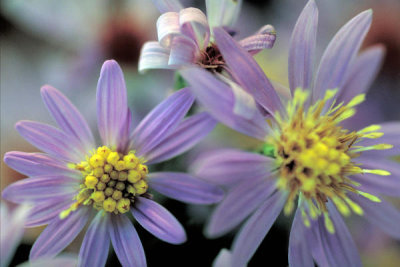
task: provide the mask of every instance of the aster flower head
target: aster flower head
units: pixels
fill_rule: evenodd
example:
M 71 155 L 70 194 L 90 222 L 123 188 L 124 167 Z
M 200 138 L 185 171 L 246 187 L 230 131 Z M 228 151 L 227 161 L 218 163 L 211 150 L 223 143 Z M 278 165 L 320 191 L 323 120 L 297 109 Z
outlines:
M 142 72 L 149 69 L 179 69 L 185 66 L 196 64 L 208 70 L 220 72 L 225 68 L 225 62 L 216 44 L 214 43 L 212 29 L 217 26 L 223 26 L 230 29 L 236 21 L 238 17 L 242 1 L 226 0 L 217 1 L 211 0 L 206 1 L 207 12 L 208 18 L 200 9 L 194 8 L 182 8 L 181 4 L 176 0 L 155 0 L 154 2 L 162 14 L 157 21 L 157 25 L 158 41 L 153 41 L 145 43 L 142 49 L 139 64 L 139 71 Z M 272 47 L 276 38 L 275 29 L 270 25 L 265 25 L 253 35 L 246 38 L 240 41 L 240 45 L 245 48 L 248 52 L 253 54 L 257 53 L 263 49 Z
M 27 140 L 45 153 L 8 152 L 4 159 L 9 166 L 30 177 L 7 187 L 2 194 L 5 199 L 18 203 L 28 201 L 35 204 L 24 225 L 30 227 L 49 224 L 34 243 L 30 255 L 31 260 L 46 257 L 53 257 L 65 248 L 82 230 L 87 223 L 91 220 L 80 250 L 79 266 L 103 266 L 107 258 L 110 240 L 120 261 L 123 266 L 146 266 L 146 260 L 143 248 L 135 229 L 127 215 L 131 213 L 136 221 L 143 227 L 161 240 L 174 244 L 185 243 L 186 237 L 184 229 L 171 213 L 151 199 L 150 188 L 175 199 L 190 203 L 207 204 L 219 201 L 223 192 L 217 187 L 184 173 L 162 172 L 149 172 L 150 165 L 173 157 L 189 149 L 213 129 L 216 122 L 203 112 L 183 119 L 193 102 L 193 98 L 186 88 L 173 94 L 152 110 L 137 126 L 133 128 L 132 117 L 127 105 L 127 94 L 122 70 L 114 60 L 104 62 L 97 87 L 97 105 L 98 127 L 102 142 L 100 146 L 96 146 L 93 136 L 84 118 L 68 99 L 57 90 L 49 86 L 44 86 L 41 90 L 43 101 L 60 128 L 37 122 L 23 121 L 17 123 L 16 130 Z
M 368 10 L 359 14 L 340 29 L 324 52 L 315 76 L 312 70 L 315 46 L 318 12 L 315 2 L 310 0 L 300 15 L 292 35 L 289 54 L 289 100 L 279 94 L 254 60 L 221 28 L 214 29 L 215 39 L 237 84 L 231 82 L 227 85 L 201 69 L 189 69 L 182 71 L 183 77 L 190 83 L 192 90 L 201 104 L 218 120 L 238 131 L 261 140 L 264 144 L 262 155 L 234 150 L 220 150 L 199 158 L 192 168 L 195 173 L 205 179 L 212 180 L 229 187 L 228 194 L 215 210 L 206 231 L 211 236 L 219 236 L 231 230 L 250 215 L 234 240 L 232 251 L 233 266 L 243 266 L 249 261 L 281 211 L 288 215 L 295 212 L 290 238 L 289 253 L 290 266 L 313 266 L 313 261 L 322 266 L 360 266 L 361 262 L 353 241 L 340 215 L 347 216 L 352 213 L 362 215 L 392 236 L 400 238 L 400 229 L 398 224 L 400 213 L 381 198 L 379 194 L 400 196 L 399 165 L 386 158 L 398 153 L 400 123 L 396 122 L 370 126 L 360 130 L 349 130 L 342 127 L 343 122 L 352 118 L 358 105 L 365 99 L 365 92 L 378 70 L 383 54 L 383 47 L 377 46 L 356 55 L 371 23 L 372 12 Z

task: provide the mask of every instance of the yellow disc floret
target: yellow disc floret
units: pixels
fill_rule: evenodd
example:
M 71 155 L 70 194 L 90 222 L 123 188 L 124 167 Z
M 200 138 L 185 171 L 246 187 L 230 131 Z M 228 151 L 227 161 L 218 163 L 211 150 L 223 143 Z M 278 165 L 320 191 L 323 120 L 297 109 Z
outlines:
M 129 154 L 124 155 L 105 146 L 101 146 L 93 154 L 87 157 L 87 160 L 77 164 L 70 164 L 74 168 L 82 172 L 83 177 L 80 192 L 75 196 L 76 202 L 73 203 L 70 208 L 64 211 L 60 215 L 61 218 L 68 216 L 70 212 L 75 210 L 80 205 L 91 205 L 96 209 L 117 214 L 124 213 L 130 210 L 131 205 L 134 201 L 135 197 L 146 193 L 148 188 L 146 177 L 148 173 L 148 169 L 143 160 L 139 159 L 132 150 Z
M 355 114 L 354 106 L 364 101 L 364 96 L 357 96 L 346 105 L 342 103 L 335 106 L 334 104 L 328 106 L 336 92 L 335 90 L 328 90 L 324 99 L 318 101 L 307 110 L 304 109 L 309 93 L 297 88 L 292 101 L 287 105 L 287 116 L 281 117 L 278 113 L 276 119 L 279 127 L 268 142 L 274 146 L 276 167 L 278 180 L 277 187 L 290 193 L 284 211 L 288 215 L 295 209 L 294 201 L 297 197 L 306 202 L 308 214 L 314 219 L 319 215 L 324 214 L 325 225 L 329 232 L 334 232 L 334 228 L 327 211 L 327 202 L 331 201 L 343 215 L 349 215 L 351 210 L 357 214 L 362 214 L 362 209 L 348 198 L 346 193 L 350 191 L 364 196 L 365 193 L 356 189 L 359 184 L 351 180 L 350 175 L 366 173 L 374 173 L 380 175 L 388 173 L 382 170 L 369 170 L 363 169 L 352 160 L 360 155 L 360 151 L 382 148 L 390 148 L 390 145 L 384 144 L 367 147 L 355 146 L 363 138 L 377 138 L 383 135 L 377 132 L 371 133 L 371 131 L 380 130 L 378 126 L 371 126 L 357 132 L 343 129 L 339 123 Z M 304 225 L 309 225 L 307 214 L 302 209 Z M 368 194 L 367 198 L 379 201 L 376 197 Z M 141 184 L 136 182 L 135 188 Z

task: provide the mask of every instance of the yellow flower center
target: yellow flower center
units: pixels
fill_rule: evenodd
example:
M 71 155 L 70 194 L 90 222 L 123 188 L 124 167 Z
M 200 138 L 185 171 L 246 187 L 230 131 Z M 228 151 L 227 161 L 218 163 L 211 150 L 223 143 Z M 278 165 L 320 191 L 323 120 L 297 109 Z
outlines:
M 76 210 L 81 205 L 92 205 L 95 209 L 117 214 L 128 212 L 135 199 L 135 196 L 142 195 L 147 192 L 148 186 L 146 179 L 148 172 L 147 166 L 143 164 L 143 161 L 136 157 L 135 153 L 132 151 L 125 155 L 112 150 L 105 146 L 99 148 L 86 158 L 86 160 L 78 164 L 72 164 L 72 167 L 82 172 L 83 178 L 80 192 L 75 196 L 76 202 L 72 204 L 70 208 L 61 212 L 60 217 L 65 218 L 70 212 Z
M 361 152 L 366 150 L 391 148 L 391 145 L 383 144 L 367 147 L 356 145 L 363 138 L 378 138 L 384 134 L 376 131 L 381 127 L 373 125 L 357 132 L 343 129 L 338 123 L 356 114 L 354 107 L 364 101 L 364 95 L 355 96 L 348 104 L 339 103 L 335 107 L 335 102 L 327 109 L 327 103 L 335 94 L 336 90 L 328 90 L 324 99 L 318 101 L 307 110 L 303 109 L 308 97 L 308 93 L 300 89 L 296 89 L 293 100 L 288 103 L 287 110 L 287 117 L 283 118 L 278 114 L 277 118 L 278 128 L 269 142 L 274 146 L 275 158 L 278 180 L 277 184 L 279 189 L 289 192 L 289 197 L 284 209 L 285 214 L 289 214 L 294 210 L 295 200 L 299 196 L 299 202 L 306 201 L 308 205 L 308 213 L 313 220 L 322 213 L 325 218 L 325 225 L 330 232 L 335 232 L 327 212 L 326 203 L 331 200 L 341 213 L 346 216 L 352 211 L 357 214 L 363 214 L 362 208 L 345 196 L 348 191 L 363 195 L 373 201 L 380 201 L 377 197 L 356 189 L 359 184 L 351 180 L 351 175 L 361 173 L 372 173 L 380 175 L 389 175 L 389 172 L 382 170 L 371 170 L 363 169 L 351 160 L 359 156 Z M 304 225 L 309 225 L 307 213 L 302 209 Z

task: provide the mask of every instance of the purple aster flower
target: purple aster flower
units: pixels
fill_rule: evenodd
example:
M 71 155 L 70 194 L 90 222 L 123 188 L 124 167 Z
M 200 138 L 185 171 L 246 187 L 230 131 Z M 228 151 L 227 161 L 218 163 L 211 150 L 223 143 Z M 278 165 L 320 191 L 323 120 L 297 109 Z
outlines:
M 185 243 L 186 237 L 184 229 L 171 213 L 152 200 L 148 191 L 149 187 L 169 197 L 189 203 L 206 204 L 218 202 L 222 197 L 222 190 L 213 185 L 186 174 L 169 172 L 148 173 L 148 165 L 169 159 L 187 150 L 193 146 L 213 128 L 216 122 L 203 112 L 183 119 L 194 100 L 186 88 L 173 94 L 155 108 L 134 128 L 131 119 L 131 114 L 127 105 L 127 94 L 122 71 L 117 63 L 112 60 L 104 63 L 98 83 L 97 98 L 98 129 L 103 143 L 96 147 L 93 136 L 84 118 L 68 99 L 55 89 L 45 85 L 41 90 L 43 101 L 60 128 L 36 122 L 22 121 L 17 123 L 16 129 L 25 139 L 45 153 L 8 152 L 3 159 L 10 167 L 30 177 L 7 187 L 3 192 L 4 198 L 17 203 L 28 201 L 35 205 L 26 221 L 26 226 L 30 227 L 49 224 L 34 243 L 30 255 L 31 260 L 46 257 L 53 257 L 65 248 L 82 230 L 87 223 L 91 221 L 80 250 L 79 266 L 103 266 L 107 258 L 110 239 L 122 266 L 146 266 L 146 260 L 142 245 L 135 229 L 127 215 L 131 213 L 138 223 L 161 240 L 174 244 Z
M 213 41 L 212 29 L 217 26 L 231 27 L 237 20 L 242 1 L 226 0 L 214 1 L 216 0 L 206 0 L 206 4 L 208 17 L 199 9 L 195 8 L 182 8 L 181 4 L 176 0 L 154 0 L 155 4 L 162 13 L 157 22 L 158 41 L 153 41 L 145 43 L 142 49 L 139 64 L 139 71 L 142 72 L 149 69 L 177 69 L 184 66 L 196 64 L 207 69 L 221 72 L 225 66 L 225 62 L 218 48 Z M 263 49 L 272 47 L 276 38 L 275 29 L 270 25 L 265 25 L 253 35 L 246 38 L 240 41 L 240 45 L 250 53 L 253 54 L 257 53 Z
M 368 10 L 358 15 L 341 28 L 326 48 L 314 77 L 312 63 L 314 58 L 318 11 L 315 2 L 311 0 L 300 15 L 292 35 L 289 56 L 289 79 L 291 96 L 288 100 L 277 94 L 271 83 L 251 56 L 221 28 L 214 28 L 215 38 L 222 54 L 237 83 L 224 83 L 202 69 L 194 68 L 183 70 L 182 75 L 191 84 L 191 88 L 199 101 L 215 118 L 234 129 L 265 142 L 263 155 L 231 149 L 219 150 L 199 158 L 192 168 L 195 173 L 205 179 L 227 186 L 230 190 L 214 212 L 206 231 L 209 236 L 217 237 L 233 229 L 248 217 L 235 239 L 232 248 L 232 266 L 243 266 L 249 261 L 282 210 L 287 216 L 295 211 L 289 242 L 289 265 L 294 266 L 314 266 L 313 260 L 320 266 L 360 266 L 361 262 L 355 245 L 341 215 L 347 216 L 353 213 L 361 215 L 390 235 L 400 239 L 400 212 L 376 195 L 400 196 L 400 165 L 387 157 L 399 154 L 400 138 L 400 122 L 393 122 L 373 125 L 357 131 L 348 130 L 342 127 L 342 122 L 352 117 L 356 111 L 355 107 L 364 100 L 367 89 L 378 69 L 384 52 L 380 46 L 371 48 L 358 55 L 358 50 L 371 24 L 372 12 Z M 270 113 L 267 117 L 260 110 Z

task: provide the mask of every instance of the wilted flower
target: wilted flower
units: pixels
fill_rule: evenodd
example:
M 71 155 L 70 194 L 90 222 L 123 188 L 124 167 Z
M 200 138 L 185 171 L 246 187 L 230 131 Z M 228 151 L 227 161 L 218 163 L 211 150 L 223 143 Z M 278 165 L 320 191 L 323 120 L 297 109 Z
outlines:
M 139 71 L 142 72 L 148 69 L 177 69 L 183 66 L 196 64 L 206 69 L 218 72 L 222 71 L 225 65 L 225 62 L 218 48 L 213 41 L 212 29 L 217 26 L 223 26 L 229 28 L 235 23 L 238 17 L 242 1 L 228 0 L 206 0 L 207 13 L 208 17 L 199 9 L 195 8 L 183 8 L 177 0 L 155 0 L 155 4 L 163 14 L 159 18 L 157 22 L 158 41 L 153 41 L 145 43 L 142 49 L 139 64 Z M 253 35 L 246 38 L 240 41 L 240 45 L 249 52 L 254 54 L 266 48 L 271 48 L 275 41 L 276 37 L 274 28 L 270 25 L 265 25 Z
M 148 165 L 171 158 L 185 151 L 194 145 L 214 127 L 215 121 L 203 113 L 183 119 L 193 102 L 193 98 L 186 88 L 170 96 L 151 111 L 134 129 L 128 107 L 124 78 L 121 69 L 115 61 L 106 61 L 102 68 L 97 90 L 98 129 L 102 140 L 102 145 L 96 147 L 92 133 L 83 117 L 67 98 L 51 86 L 44 86 L 41 91 L 44 102 L 60 129 L 41 123 L 29 121 L 18 122 L 16 128 L 23 137 L 47 154 L 37 153 L 10 152 L 5 155 L 5 162 L 14 169 L 31 177 L 13 184 L 3 190 L 3 197 L 17 203 L 28 201 L 35 205 L 25 224 L 30 227 L 49 224 L 33 245 L 30 255 L 30 260 L 55 256 L 74 240 L 89 220 L 93 217 L 80 249 L 79 266 L 103 266 L 107 258 L 110 239 L 122 266 L 146 266 L 146 260 L 141 243 L 134 227 L 126 215 L 130 213 L 146 229 L 160 239 L 173 244 L 179 244 L 187 240 L 184 229 L 171 213 L 151 199 L 148 188 L 152 188 L 165 195 L 185 202 L 206 204 L 220 201 L 223 192 L 217 187 L 186 174 L 169 172 L 149 173 Z
M 383 52 L 381 47 L 374 47 L 356 56 L 361 44 L 370 26 L 372 14 L 370 10 L 361 13 L 342 27 L 329 44 L 322 57 L 316 76 L 312 75 L 312 64 L 314 56 L 318 12 L 315 2 L 311 0 L 300 15 L 292 35 L 289 56 L 289 81 L 292 98 L 283 101 L 252 57 L 221 28 L 214 29 L 216 41 L 238 85 L 231 82 L 230 87 L 202 69 L 194 68 L 182 71 L 182 75 L 190 84 L 199 102 L 216 118 L 227 125 L 243 133 L 264 141 L 263 155 L 235 150 L 220 150 L 199 159 L 193 169 L 202 178 L 230 186 L 230 190 L 223 202 L 215 210 L 207 229 L 209 236 L 219 236 L 231 230 L 251 214 L 234 240 L 232 251 L 232 266 L 243 266 L 249 261 L 282 210 L 288 216 L 297 208 L 290 236 L 289 259 L 290 266 L 313 266 L 313 258 L 319 266 L 360 266 L 361 262 L 353 241 L 340 215 L 348 216 L 352 213 L 364 216 L 390 235 L 400 238 L 400 213 L 388 203 L 375 196 L 381 194 L 400 196 L 399 165 L 385 158 L 399 151 L 385 153 L 385 150 L 399 145 L 400 122 L 396 122 L 370 126 L 358 131 L 348 131 L 341 126 L 342 121 L 351 118 L 356 111 L 355 107 L 364 100 L 367 88 L 379 65 Z M 267 110 L 269 116 L 259 112 Z

